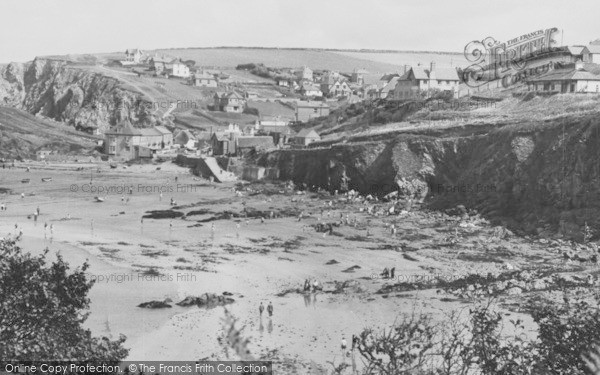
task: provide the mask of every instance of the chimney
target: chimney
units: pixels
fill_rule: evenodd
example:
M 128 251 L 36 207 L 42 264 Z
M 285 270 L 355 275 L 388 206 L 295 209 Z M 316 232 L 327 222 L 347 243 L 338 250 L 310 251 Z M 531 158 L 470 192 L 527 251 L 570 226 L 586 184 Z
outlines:
M 432 61 L 430 64 L 430 72 L 431 72 L 435 71 L 436 63 Z

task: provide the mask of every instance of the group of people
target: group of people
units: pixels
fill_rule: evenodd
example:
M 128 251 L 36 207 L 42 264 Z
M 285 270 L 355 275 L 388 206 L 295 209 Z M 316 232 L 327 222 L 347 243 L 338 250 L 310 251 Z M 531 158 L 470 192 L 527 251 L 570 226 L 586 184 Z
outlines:
M 386 266 L 381 274 L 381 276 L 385 279 L 392 278 L 392 280 L 395 276 L 395 267 L 393 267 L 390 269 L 389 270 Z
M 315 278 L 311 283 L 310 279 L 305 279 L 303 290 L 305 292 L 314 292 L 321 291 L 322 289 L 322 285 Z
M 360 338 L 357 336 L 353 334 L 352 336 L 351 345 L 351 351 L 353 352 L 360 342 Z M 342 336 L 341 345 L 342 352 L 346 355 L 347 355 L 351 354 L 347 351 L 347 342 L 344 336 Z
M 270 301 L 267 307 L 267 312 L 270 318 L 271 317 L 272 317 L 274 309 L 273 310 L 273 306 L 271 302 Z M 259 313 L 261 318 L 265 308 L 262 302 L 261 302 L 259 306 Z

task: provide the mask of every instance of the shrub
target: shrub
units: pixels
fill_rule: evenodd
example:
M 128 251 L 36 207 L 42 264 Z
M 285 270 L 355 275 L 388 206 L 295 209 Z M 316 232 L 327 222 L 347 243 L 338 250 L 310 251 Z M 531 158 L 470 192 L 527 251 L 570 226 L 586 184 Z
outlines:
M 89 267 L 87 263 L 71 271 L 68 265 L 58 253 L 56 262 L 48 264 L 46 258 L 48 250 L 38 257 L 23 253 L 14 240 L 0 240 L 0 360 L 5 361 L 75 360 L 114 362 L 124 359 L 129 351 L 122 346 L 125 340 L 124 335 L 114 342 L 106 338 L 93 337 L 90 331 L 82 326 L 88 316 L 89 300 L 87 295 L 94 282 L 86 280 L 85 272 Z

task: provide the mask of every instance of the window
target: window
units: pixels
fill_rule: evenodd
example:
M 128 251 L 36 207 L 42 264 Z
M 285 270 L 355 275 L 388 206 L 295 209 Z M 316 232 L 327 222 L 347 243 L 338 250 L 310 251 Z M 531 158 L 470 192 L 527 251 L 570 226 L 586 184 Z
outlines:
M 318 113 L 318 109 L 316 108 L 314 108 L 313 111 L 314 114 L 317 114 Z

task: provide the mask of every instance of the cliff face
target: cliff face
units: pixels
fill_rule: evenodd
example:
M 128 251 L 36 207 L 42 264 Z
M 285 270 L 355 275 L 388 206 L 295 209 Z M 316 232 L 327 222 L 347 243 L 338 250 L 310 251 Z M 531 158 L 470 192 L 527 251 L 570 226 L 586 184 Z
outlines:
M 0 71 L 0 102 L 5 105 L 21 109 L 35 115 L 40 115 L 58 121 L 65 122 L 73 126 L 96 126 L 103 131 L 123 119 L 129 118 L 132 122 L 144 125 L 150 125 L 156 121 L 153 115 L 148 112 L 149 105 L 143 105 L 143 99 L 141 94 L 122 89 L 118 80 L 95 73 L 69 66 L 65 62 L 41 59 L 37 59 L 28 64 L 12 63 Z
M 259 161 L 261 165 L 279 168 L 281 178 L 331 189 L 341 189 L 346 179 L 349 189 L 355 189 L 365 194 L 383 195 L 399 189 L 406 194 L 422 198 L 433 208 L 448 208 L 460 204 L 476 209 L 488 217 L 500 219 L 514 228 L 532 232 L 558 231 L 568 237 L 580 239 L 586 224 L 597 232 L 600 226 L 600 123 L 597 118 L 582 118 L 575 121 L 566 119 L 536 124 L 509 125 L 483 134 L 455 135 L 397 134 L 386 139 L 334 146 L 326 149 L 278 151 L 263 156 Z

